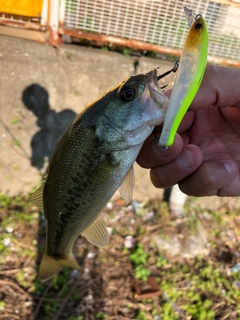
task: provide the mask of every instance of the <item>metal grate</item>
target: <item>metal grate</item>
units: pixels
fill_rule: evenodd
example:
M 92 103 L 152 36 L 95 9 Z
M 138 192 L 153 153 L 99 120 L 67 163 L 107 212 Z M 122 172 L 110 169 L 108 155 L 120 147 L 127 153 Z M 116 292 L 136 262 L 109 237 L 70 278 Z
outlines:
M 83 31 L 120 37 L 132 40 L 139 40 L 147 43 L 154 44 L 175 49 L 181 49 L 185 40 L 187 32 L 187 25 L 183 10 L 183 6 L 187 6 L 197 13 L 201 13 L 205 18 L 207 22 L 209 30 L 209 55 L 213 57 L 218 57 L 240 61 L 240 4 L 235 1 L 235 7 L 231 1 L 215 1 L 194 0 L 190 1 L 178 0 L 170 0 L 168 1 L 160 0 L 66 0 L 64 23 L 64 27 L 68 29 L 75 29 Z

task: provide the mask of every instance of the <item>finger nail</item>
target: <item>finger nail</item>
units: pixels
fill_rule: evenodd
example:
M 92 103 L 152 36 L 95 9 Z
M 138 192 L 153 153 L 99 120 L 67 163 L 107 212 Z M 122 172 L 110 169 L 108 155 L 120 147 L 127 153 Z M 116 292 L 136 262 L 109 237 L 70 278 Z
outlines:
M 236 168 L 235 167 L 234 163 L 231 161 L 224 161 L 224 163 L 223 163 L 225 168 L 231 177 L 235 175 Z
M 192 152 L 189 151 L 185 149 L 177 158 L 176 161 L 178 165 L 185 169 L 188 169 L 192 167 L 193 165 L 193 161 Z
M 154 142 L 154 149 L 156 152 L 157 156 L 161 156 L 159 157 L 164 158 L 168 156 L 169 156 L 170 152 L 169 148 L 165 149 L 165 150 L 163 149 L 158 145 Z

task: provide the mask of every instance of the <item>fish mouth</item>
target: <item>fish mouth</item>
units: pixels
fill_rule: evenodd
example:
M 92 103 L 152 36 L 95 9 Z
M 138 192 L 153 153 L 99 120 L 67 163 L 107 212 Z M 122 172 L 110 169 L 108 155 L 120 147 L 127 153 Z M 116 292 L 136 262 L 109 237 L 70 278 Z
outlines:
M 145 74 L 147 79 L 149 91 L 150 91 L 150 95 L 152 99 L 158 107 L 160 109 L 164 109 L 165 111 L 169 100 L 167 96 L 164 93 L 159 85 L 158 80 L 159 77 L 157 75 L 157 70 L 156 68 Z

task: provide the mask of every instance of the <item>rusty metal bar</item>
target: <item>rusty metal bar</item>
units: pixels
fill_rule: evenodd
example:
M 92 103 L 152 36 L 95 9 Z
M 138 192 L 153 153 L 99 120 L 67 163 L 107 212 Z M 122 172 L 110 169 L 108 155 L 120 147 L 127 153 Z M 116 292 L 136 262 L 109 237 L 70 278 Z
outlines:
M 136 40 L 131 40 L 118 37 L 110 36 L 105 35 L 101 34 L 88 33 L 76 30 L 71 29 L 67 29 L 61 26 L 59 28 L 59 33 L 63 35 L 64 34 L 73 37 L 99 42 L 103 44 L 107 44 L 111 43 L 117 45 L 130 48 L 136 50 L 144 50 L 179 56 L 181 55 L 181 50 L 162 46 L 156 45 L 151 44 Z M 231 66 L 240 67 L 240 61 L 223 58 L 213 57 L 209 56 L 208 59 L 209 62 Z
M 87 33 L 71 29 L 67 29 L 62 27 L 59 27 L 59 33 L 67 35 L 78 38 L 87 39 L 87 40 L 100 42 L 104 44 L 108 44 L 110 43 L 121 46 L 128 47 L 132 49 L 141 50 L 145 50 L 159 52 L 168 54 L 172 54 L 178 56 L 181 54 L 181 50 L 176 49 L 172 49 L 167 47 L 160 46 L 151 44 L 136 40 L 130 40 L 118 37 L 104 35 L 102 34 Z
M 23 21 L 4 18 L 0 17 L 0 24 L 13 27 L 17 27 L 26 28 L 26 29 L 39 31 L 40 30 L 44 30 L 46 29 L 45 26 L 41 26 L 40 23 L 35 23 L 27 21 Z

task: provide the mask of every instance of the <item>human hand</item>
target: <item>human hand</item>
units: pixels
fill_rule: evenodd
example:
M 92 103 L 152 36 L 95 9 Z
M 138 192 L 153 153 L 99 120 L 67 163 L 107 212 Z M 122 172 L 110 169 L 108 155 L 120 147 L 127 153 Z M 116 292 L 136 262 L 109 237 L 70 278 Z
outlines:
M 151 168 L 150 175 L 153 184 L 157 187 L 162 188 L 166 188 L 178 183 L 181 190 L 188 195 L 201 196 L 208 196 L 212 195 L 225 196 L 240 196 L 240 174 L 239 170 L 240 162 L 240 70 L 209 65 L 208 64 L 202 84 L 190 108 L 183 120 L 181 124 L 173 145 L 164 151 L 157 145 L 153 136 L 151 136 L 146 140 L 138 157 L 137 161 L 143 168 Z

